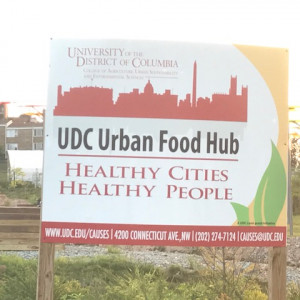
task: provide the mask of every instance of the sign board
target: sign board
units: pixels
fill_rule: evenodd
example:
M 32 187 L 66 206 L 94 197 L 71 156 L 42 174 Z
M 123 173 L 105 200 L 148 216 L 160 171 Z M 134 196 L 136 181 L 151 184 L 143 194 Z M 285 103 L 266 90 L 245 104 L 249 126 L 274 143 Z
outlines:
M 119 244 L 195 246 L 286 246 L 286 188 L 288 133 L 287 78 L 288 52 L 284 49 L 228 45 L 217 45 L 165 42 L 118 40 L 52 40 L 48 103 L 46 114 L 42 222 L 42 242 L 57 243 Z

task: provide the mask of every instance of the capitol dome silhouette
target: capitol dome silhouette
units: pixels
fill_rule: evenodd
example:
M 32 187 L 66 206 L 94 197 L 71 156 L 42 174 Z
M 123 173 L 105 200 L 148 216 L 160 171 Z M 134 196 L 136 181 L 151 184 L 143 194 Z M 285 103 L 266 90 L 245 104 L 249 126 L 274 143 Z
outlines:
M 146 85 L 145 84 L 144 93 L 147 94 L 152 94 L 154 93 L 154 89 L 149 79 Z

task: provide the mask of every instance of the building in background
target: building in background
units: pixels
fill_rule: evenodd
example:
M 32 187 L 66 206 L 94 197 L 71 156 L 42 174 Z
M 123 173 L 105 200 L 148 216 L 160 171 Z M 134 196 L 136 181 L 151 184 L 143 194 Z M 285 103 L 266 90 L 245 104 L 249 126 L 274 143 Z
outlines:
M 0 103 L 0 153 L 4 157 L 7 150 L 43 150 L 43 122 L 39 115 L 32 113 L 27 113 L 23 114 L 18 117 L 7 117 L 7 105 L 4 103 Z
M 5 182 L 9 182 L 16 178 L 16 170 L 21 171 L 22 176 L 22 180 L 32 182 L 36 186 L 40 186 L 42 175 L 41 165 L 43 149 L 43 122 L 42 113 L 31 111 L 25 108 L 22 110 L 18 109 L 22 114 L 18 116 L 11 117 L 8 108 L 9 104 L 0 101 L 0 183 Z

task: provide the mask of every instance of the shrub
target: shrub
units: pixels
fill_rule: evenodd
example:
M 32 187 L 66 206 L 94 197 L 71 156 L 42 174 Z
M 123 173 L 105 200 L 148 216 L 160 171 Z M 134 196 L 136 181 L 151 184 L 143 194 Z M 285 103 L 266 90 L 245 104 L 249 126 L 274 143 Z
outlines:
M 15 256 L 0 256 L 0 265 L 5 267 L 2 267 L 2 272 L 0 272 L 0 300 L 30 300 L 35 299 L 36 295 L 37 264 L 36 260 L 25 260 L 19 257 Z
M 5 183 L 1 183 L 0 186 L 0 194 L 4 194 L 8 197 L 13 199 L 15 198 L 20 199 L 24 199 L 29 201 L 29 203 L 33 204 L 37 204 L 38 202 L 41 198 L 41 187 L 36 187 L 33 183 L 29 182 L 21 181 L 23 182 L 13 185 L 9 185 Z
M 298 283 L 293 282 L 287 285 L 287 298 L 290 300 L 300 300 L 300 284 Z
M 255 287 L 254 289 L 250 289 L 245 291 L 243 295 L 243 299 L 252 300 L 268 300 L 268 296 L 266 294 L 261 291 L 259 287 Z
M 86 299 L 87 294 L 88 292 L 88 288 L 85 288 L 81 286 L 80 282 L 76 280 L 64 281 L 59 277 L 58 276 L 54 276 L 54 300 L 77 300 Z

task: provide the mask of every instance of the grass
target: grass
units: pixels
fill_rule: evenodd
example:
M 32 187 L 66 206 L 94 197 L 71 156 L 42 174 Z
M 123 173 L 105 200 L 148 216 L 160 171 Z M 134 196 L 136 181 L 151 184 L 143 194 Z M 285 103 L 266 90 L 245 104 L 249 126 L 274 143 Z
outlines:
M 265 282 L 260 282 L 251 271 L 243 268 L 239 271 L 235 266 L 237 266 L 238 256 L 232 261 L 226 261 L 224 267 L 219 269 L 219 265 L 223 266 L 222 260 L 210 267 L 201 265 L 191 261 L 189 269 L 174 265 L 164 269 L 148 264 L 131 261 L 114 251 L 113 251 L 101 256 L 89 257 L 56 258 L 55 262 L 54 279 L 54 300 L 133 300 L 239 300 L 243 299 L 252 300 L 268 300 Z M 9 255 L 0 255 L 0 300 L 34 300 L 36 296 L 37 259 L 26 259 Z M 294 282 L 287 285 L 287 300 L 300 300 L 300 285 Z M 216 247 L 216 251 L 221 250 Z M 215 259 L 220 259 L 217 255 Z
M 54 300 L 82 299 L 87 300 L 187 300 L 231 299 L 266 300 L 268 295 L 263 291 L 258 281 L 253 278 L 249 279 L 245 276 L 236 277 L 234 281 L 229 280 L 233 270 L 228 270 L 226 285 L 222 279 L 224 275 L 199 265 L 187 270 L 175 265 L 165 269 L 160 268 L 147 264 L 133 262 L 117 254 L 108 254 L 103 256 L 74 258 L 60 258 L 55 260 Z M 37 268 L 37 261 L 33 259 L 26 260 L 15 256 L 0 256 L 0 300 L 31 300 L 35 299 Z
M 9 185 L 6 183 L 1 182 L 3 183 L 0 183 L 0 194 L 4 194 L 5 195 L 10 199 L 22 199 L 26 200 L 31 204 L 35 205 L 41 198 L 41 187 L 36 187 L 33 183 L 29 182 L 21 182 L 15 186 Z

